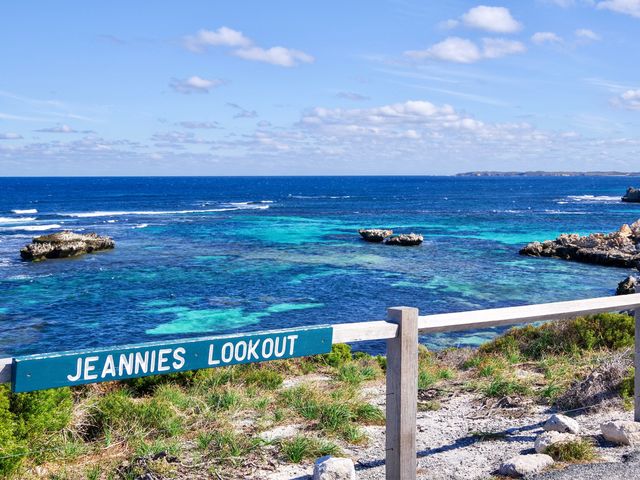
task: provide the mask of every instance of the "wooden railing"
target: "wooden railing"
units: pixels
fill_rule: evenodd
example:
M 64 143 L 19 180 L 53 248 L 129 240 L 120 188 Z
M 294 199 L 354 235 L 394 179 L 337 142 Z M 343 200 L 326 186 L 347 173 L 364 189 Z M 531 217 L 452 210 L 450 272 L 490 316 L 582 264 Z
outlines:
M 386 478 L 390 480 L 412 480 L 416 478 L 416 437 L 419 334 L 475 329 L 571 318 L 582 315 L 616 311 L 635 311 L 635 347 L 634 364 L 636 372 L 640 372 L 640 294 L 522 306 L 419 316 L 418 309 L 409 307 L 396 307 L 388 309 L 386 320 L 352 323 L 332 324 L 332 344 L 375 340 L 387 340 L 386 396 Z M 15 382 L 16 366 L 20 361 L 19 357 L 0 359 L 0 383 Z M 640 375 L 636 375 L 634 389 L 635 421 L 640 421 Z M 302 328 L 278 331 L 280 335 L 291 333 L 302 333 Z M 43 355 L 41 359 L 58 358 L 63 354 Z M 210 337 L 202 340 L 218 341 L 221 337 Z M 259 332 L 251 335 L 269 335 L 273 332 Z M 291 346 L 292 356 L 301 356 L 295 354 Z M 70 352 L 77 356 L 78 352 Z

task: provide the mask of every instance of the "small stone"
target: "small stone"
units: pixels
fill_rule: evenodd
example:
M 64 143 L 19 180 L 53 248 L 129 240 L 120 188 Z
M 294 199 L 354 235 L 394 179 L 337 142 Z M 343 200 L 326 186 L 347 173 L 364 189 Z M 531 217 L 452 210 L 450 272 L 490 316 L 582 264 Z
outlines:
M 640 445 L 640 423 L 629 421 L 610 421 L 599 425 L 604 438 L 609 441 L 614 443 L 631 446 Z
M 555 431 L 546 431 L 538 436 L 535 441 L 534 447 L 536 452 L 542 454 L 546 452 L 547 448 L 554 444 L 560 443 L 571 442 L 579 439 L 579 436 L 569 433 L 562 433 Z
M 355 470 L 353 460 L 346 458 L 340 458 L 329 456 L 318 458 L 314 465 L 313 480 L 356 480 Z
M 554 431 L 563 433 L 580 434 L 580 425 L 576 420 L 564 415 L 558 414 L 554 414 L 546 421 L 543 427 L 544 431 Z
M 502 475 L 518 478 L 526 475 L 538 473 L 553 464 L 554 460 L 551 456 L 544 454 L 532 454 L 530 455 L 518 455 L 508 460 L 501 465 L 499 472 Z

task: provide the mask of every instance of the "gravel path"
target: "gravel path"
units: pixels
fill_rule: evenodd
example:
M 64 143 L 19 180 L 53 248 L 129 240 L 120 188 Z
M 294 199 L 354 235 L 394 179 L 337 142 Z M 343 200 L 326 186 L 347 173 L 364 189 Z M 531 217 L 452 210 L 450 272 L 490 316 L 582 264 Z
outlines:
M 417 422 L 418 478 L 433 480 L 486 480 L 492 477 L 503 461 L 522 453 L 533 453 L 533 444 L 537 435 L 542 432 L 542 424 L 552 413 L 544 407 L 530 404 L 520 408 L 483 408 L 480 397 L 470 394 L 459 394 L 449 399 L 441 400 L 442 406 L 440 410 L 419 412 Z M 599 437 L 599 425 L 605 421 L 619 419 L 632 420 L 631 412 L 609 411 L 574 417 L 581 424 L 584 435 L 593 435 L 598 443 L 597 452 L 603 462 L 613 462 L 595 465 L 575 466 L 565 471 L 556 471 L 546 476 L 537 476 L 534 480 L 591 479 L 640 479 L 640 465 L 622 461 L 632 448 L 615 446 L 606 442 Z M 344 449 L 344 454 L 354 460 L 359 480 L 384 480 L 384 427 L 364 427 L 370 439 L 366 446 Z M 271 472 L 265 472 L 255 478 L 270 480 L 308 479 L 312 472 L 312 465 L 283 465 Z M 368 388 L 366 395 L 370 402 L 384 408 L 384 386 Z
M 549 472 L 529 477 L 526 480 L 574 480 L 578 479 L 583 480 L 631 480 L 640 478 L 640 456 L 637 451 L 634 453 L 622 459 L 622 462 L 612 463 L 605 463 L 585 465 L 574 465 L 562 470 Z

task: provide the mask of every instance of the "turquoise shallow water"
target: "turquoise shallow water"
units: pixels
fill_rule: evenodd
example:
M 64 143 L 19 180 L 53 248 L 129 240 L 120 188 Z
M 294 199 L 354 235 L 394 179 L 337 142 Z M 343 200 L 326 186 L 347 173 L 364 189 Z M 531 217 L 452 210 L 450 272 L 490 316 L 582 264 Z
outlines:
M 640 208 L 618 201 L 627 186 L 640 181 L 626 177 L 588 178 L 325 177 L 321 178 L 112 178 L 0 179 L 0 346 L 0 356 L 211 334 L 305 325 L 383 319 L 388 306 L 405 305 L 418 306 L 423 314 L 582 298 L 612 294 L 627 270 L 521 257 L 516 252 L 526 242 L 552 238 L 563 232 L 609 231 L 640 218 Z M 18 249 L 36 235 L 64 228 L 108 234 L 116 240 L 116 250 L 74 259 L 29 263 L 19 261 Z M 417 248 L 399 248 L 363 243 L 355 230 L 362 227 L 388 227 L 400 232 L 423 232 L 426 242 Z M 496 330 L 424 336 L 421 341 L 431 346 L 476 345 L 496 334 Z M 360 347 L 378 353 L 383 345 L 374 342 Z

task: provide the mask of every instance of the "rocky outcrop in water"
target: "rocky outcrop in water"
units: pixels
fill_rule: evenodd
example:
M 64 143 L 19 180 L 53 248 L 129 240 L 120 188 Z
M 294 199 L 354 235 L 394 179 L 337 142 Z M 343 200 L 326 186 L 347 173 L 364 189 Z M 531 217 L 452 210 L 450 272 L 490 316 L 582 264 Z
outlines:
M 393 234 L 393 230 L 379 229 L 360 229 L 358 232 L 365 241 L 374 243 L 378 243 L 382 242 L 385 238 L 389 237 Z
M 47 259 L 62 258 L 76 256 L 97 251 L 111 249 L 115 248 L 115 242 L 109 237 L 101 237 L 94 233 L 84 234 L 77 234 L 70 231 L 63 231 L 34 238 L 32 242 L 21 249 L 20 253 L 22 260 L 35 261 L 39 261 Z
M 552 257 L 594 264 L 631 268 L 638 266 L 640 262 L 640 219 L 630 226 L 625 224 L 616 232 L 607 234 L 599 233 L 583 236 L 575 234 L 564 234 L 553 240 L 530 243 L 520 250 L 521 255 L 540 257 Z
M 622 197 L 622 201 L 625 202 L 636 203 L 640 203 L 640 189 L 632 188 L 634 187 L 629 187 L 627 190 L 626 194 Z
M 413 246 L 420 245 L 423 241 L 423 236 L 418 234 L 412 233 L 407 234 L 401 234 L 396 236 L 392 236 L 386 239 L 385 242 L 386 245 L 403 246 Z
M 638 278 L 633 276 L 629 276 L 625 279 L 619 283 L 616 291 L 616 295 L 621 295 L 632 294 L 636 293 L 639 289 L 638 288 Z

